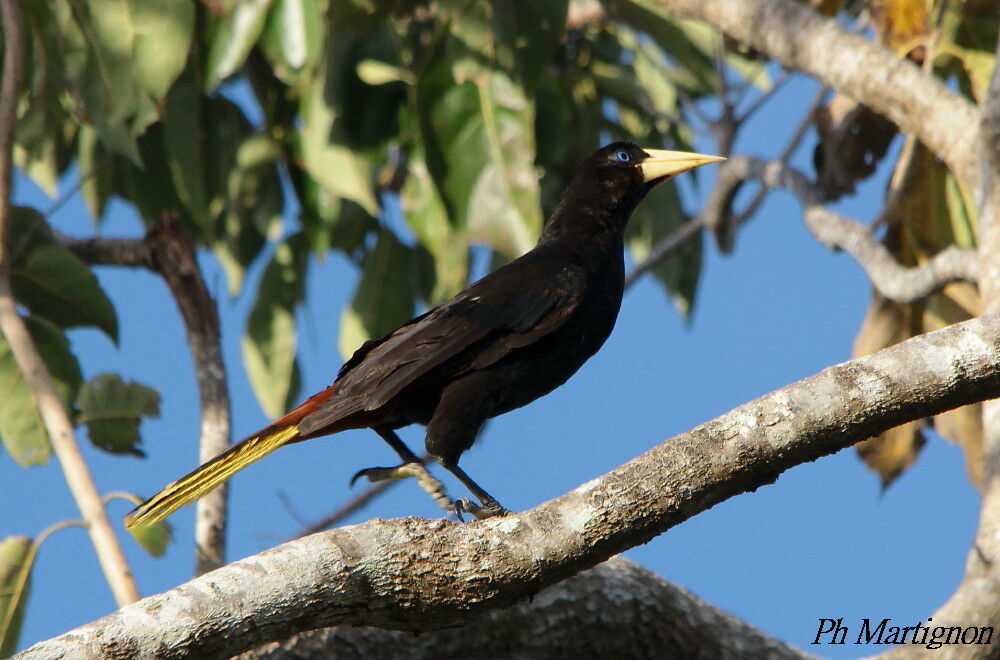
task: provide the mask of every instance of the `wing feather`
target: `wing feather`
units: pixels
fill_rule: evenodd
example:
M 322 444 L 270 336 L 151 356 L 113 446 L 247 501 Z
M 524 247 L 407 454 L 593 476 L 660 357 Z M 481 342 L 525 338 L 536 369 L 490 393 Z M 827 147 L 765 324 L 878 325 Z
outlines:
M 513 351 L 532 344 L 561 326 L 577 307 L 586 287 L 585 273 L 581 267 L 567 263 L 553 269 L 553 263 L 544 259 L 531 259 L 529 254 L 483 278 L 448 302 L 425 313 L 381 339 L 366 342 L 343 367 L 338 375 L 336 397 L 318 406 L 316 411 L 303 418 L 297 427 L 304 436 L 317 431 L 343 416 L 344 411 L 377 410 L 416 380 L 444 366 L 450 376 L 472 369 L 481 369 L 495 363 Z

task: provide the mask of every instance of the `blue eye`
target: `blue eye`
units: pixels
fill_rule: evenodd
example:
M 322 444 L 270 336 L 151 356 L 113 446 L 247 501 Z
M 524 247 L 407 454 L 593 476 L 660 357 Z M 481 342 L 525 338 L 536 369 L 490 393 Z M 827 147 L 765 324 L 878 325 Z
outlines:
M 631 158 L 627 151 L 623 150 L 617 150 L 613 155 L 614 158 L 620 162 L 630 162 Z

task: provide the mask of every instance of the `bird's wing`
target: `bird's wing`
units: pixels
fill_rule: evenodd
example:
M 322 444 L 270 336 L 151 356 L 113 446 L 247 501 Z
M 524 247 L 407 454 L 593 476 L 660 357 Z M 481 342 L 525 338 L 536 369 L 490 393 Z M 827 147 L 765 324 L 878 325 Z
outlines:
M 554 264 L 550 261 L 522 257 L 480 280 L 451 300 L 414 319 L 383 338 L 366 342 L 340 370 L 335 386 L 337 394 L 301 420 L 298 425 L 302 434 L 310 434 L 342 417 L 345 411 L 374 410 L 384 405 L 411 383 L 448 362 L 449 375 L 489 366 L 518 348 L 530 345 L 562 325 L 577 307 L 586 287 L 585 273 L 581 267 L 569 264 Z

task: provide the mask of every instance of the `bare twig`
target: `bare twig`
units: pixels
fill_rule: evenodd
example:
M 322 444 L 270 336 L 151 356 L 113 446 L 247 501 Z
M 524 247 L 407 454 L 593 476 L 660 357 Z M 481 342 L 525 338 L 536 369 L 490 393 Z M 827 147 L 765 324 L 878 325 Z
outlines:
M 806 111 L 793 131 L 789 140 L 776 159 L 780 163 L 787 164 L 807 133 L 816 111 L 823 102 L 829 90 L 826 86 L 821 86 L 814 95 Z M 735 231 L 757 212 L 770 190 L 768 186 L 762 185 L 756 192 L 752 199 L 734 220 L 730 232 L 730 242 L 732 242 Z
M 777 80 L 773 83 L 770 89 L 765 92 L 758 95 L 743 112 L 737 113 L 736 119 L 737 123 L 743 123 L 755 114 L 763 105 L 776 96 L 776 95 L 792 77 L 792 72 L 787 69 L 783 69 L 781 74 Z
M 671 234 L 653 246 L 646 258 L 636 264 L 628 274 L 625 281 L 625 286 L 629 287 L 642 275 L 656 266 L 684 245 L 701 230 L 703 223 L 700 215 L 690 219 L 678 228 Z
M 350 515 L 362 509 L 369 503 L 401 481 L 397 479 L 383 481 L 372 484 L 342 505 L 314 523 L 303 528 L 294 538 L 297 538 L 328 529 L 340 522 Z M 419 485 L 445 510 L 449 512 L 454 512 L 454 503 L 446 498 L 442 500 L 435 496 L 435 492 L 445 493 L 442 483 L 431 477 L 433 481 L 429 483 L 418 480 Z M 430 460 L 430 454 L 423 454 L 420 458 L 421 462 L 425 464 Z
M 924 299 L 950 282 L 960 281 L 977 282 L 978 266 L 975 251 L 952 246 L 942 251 L 921 266 L 909 267 L 901 265 L 864 225 L 834 212 L 822 205 L 813 182 L 801 172 L 779 162 L 769 162 L 745 156 L 738 156 L 730 159 L 718 168 L 718 184 L 704 206 L 707 213 L 721 213 L 715 208 L 728 204 L 734 189 L 746 180 L 755 179 L 770 187 L 781 187 L 793 193 L 804 207 L 803 215 L 806 225 L 817 240 L 831 249 L 843 249 L 853 256 L 865 271 L 873 286 L 882 296 L 901 303 L 909 303 Z
M 1000 387 L 1000 315 L 967 321 L 902 342 L 879 352 L 835 366 L 748 403 L 662 443 L 604 475 L 525 512 L 465 524 L 416 518 L 378 519 L 301 538 L 237 562 L 26 650 L 19 660 L 75 656 L 90 657 L 221 658 L 308 629 L 344 624 L 369 625 L 404 630 L 436 629 L 515 602 L 655 536 L 726 499 L 773 482 L 784 470 L 839 450 L 889 428 L 992 396 Z
M 218 310 L 203 280 L 196 258 L 193 244 L 173 214 L 165 214 L 149 227 L 144 243 L 155 270 L 161 274 L 173 296 L 185 325 L 188 343 L 197 378 L 201 413 L 201 435 L 199 443 L 199 461 L 204 463 L 226 450 L 230 440 L 230 404 L 226 384 L 226 373 L 222 358 Z M 197 502 L 195 534 L 196 554 L 195 574 L 201 574 L 224 564 L 227 490 L 224 484 Z
M 339 507 L 320 519 L 304 528 L 297 534 L 296 538 L 308 535 L 328 529 L 340 522 L 353 513 L 361 509 L 374 499 L 400 482 L 399 480 L 388 480 L 372 484 Z
M 73 435 L 73 427 L 55 390 L 48 370 L 38 353 L 23 321 L 17 311 L 10 285 L 6 232 L 8 228 L 11 205 L 11 153 L 16 127 L 16 106 L 23 68 L 24 46 L 20 2 L 16 0 L 4 0 L 0 5 L 4 39 L 3 78 L 0 93 L 0 328 L 36 401 L 54 450 L 74 499 L 81 512 L 104 575 L 118 604 L 123 605 L 138 600 L 139 595 L 128 564 L 105 512 L 99 494 Z
M 150 270 L 155 270 L 148 249 L 142 239 L 118 238 L 106 238 L 100 237 L 81 239 L 69 237 L 53 229 L 60 242 L 74 253 L 78 258 L 91 265 L 102 265 L 146 268 Z

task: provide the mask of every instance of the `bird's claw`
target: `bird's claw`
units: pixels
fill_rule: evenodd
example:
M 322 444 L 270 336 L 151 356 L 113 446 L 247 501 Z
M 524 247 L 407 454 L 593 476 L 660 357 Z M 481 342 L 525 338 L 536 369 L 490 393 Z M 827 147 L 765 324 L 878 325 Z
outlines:
M 361 470 L 354 474 L 349 481 L 352 487 L 358 479 L 362 477 L 367 477 L 368 481 L 374 483 L 411 477 L 421 477 L 426 470 L 422 464 L 418 463 L 404 463 L 400 465 L 391 467 L 374 467 Z
M 510 511 L 495 503 L 493 506 L 483 506 L 463 497 L 456 500 L 454 510 L 460 521 L 465 521 L 461 513 L 468 513 L 473 515 L 476 519 L 481 520 L 494 517 L 508 515 Z

